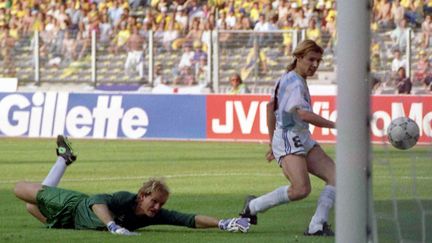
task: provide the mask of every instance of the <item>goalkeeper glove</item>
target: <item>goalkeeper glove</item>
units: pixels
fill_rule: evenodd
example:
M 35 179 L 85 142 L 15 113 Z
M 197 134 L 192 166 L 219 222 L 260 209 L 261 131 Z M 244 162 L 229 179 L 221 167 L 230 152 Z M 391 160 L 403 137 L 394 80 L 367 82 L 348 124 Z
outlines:
M 113 221 L 110 221 L 107 225 L 108 230 L 113 234 L 123 235 L 130 236 L 135 235 L 139 235 L 139 233 L 133 232 L 130 231 L 125 228 L 122 227 L 118 225 Z
M 232 232 L 236 232 L 240 231 L 244 233 L 248 232 L 248 231 L 250 227 L 250 219 L 248 218 L 232 218 L 228 219 L 223 219 L 219 221 L 218 225 L 221 230 Z

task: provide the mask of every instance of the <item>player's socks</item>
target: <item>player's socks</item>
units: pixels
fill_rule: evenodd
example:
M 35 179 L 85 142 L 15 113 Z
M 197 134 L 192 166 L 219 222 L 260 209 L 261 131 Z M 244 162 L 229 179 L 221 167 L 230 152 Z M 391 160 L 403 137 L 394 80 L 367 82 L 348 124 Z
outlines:
M 288 203 L 289 201 L 288 194 L 288 190 L 289 186 L 282 186 L 273 191 L 254 199 L 250 201 L 249 205 L 252 216 L 260 212 L 263 212 L 273 207 L 284 203 Z
M 58 155 L 57 160 L 42 183 L 42 185 L 50 186 L 52 187 L 56 187 L 59 183 L 66 169 L 67 165 L 66 166 L 66 161 L 63 157 L 59 156 Z
M 316 211 L 310 222 L 309 227 L 309 233 L 314 233 L 318 231 L 323 230 L 323 224 L 328 221 L 328 215 L 330 210 L 333 206 L 335 201 L 335 187 L 333 186 L 327 185 L 323 190 L 320 195 L 317 206 Z

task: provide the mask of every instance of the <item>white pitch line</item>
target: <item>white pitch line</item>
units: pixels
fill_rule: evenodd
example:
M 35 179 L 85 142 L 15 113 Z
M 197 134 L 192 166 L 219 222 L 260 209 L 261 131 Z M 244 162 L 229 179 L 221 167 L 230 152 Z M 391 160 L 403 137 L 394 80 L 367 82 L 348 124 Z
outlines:
M 262 177 L 277 176 L 281 175 L 278 173 L 202 173 L 198 174 L 186 174 L 174 175 L 156 176 L 156 177 L 171 178 L 199 177 L 210 177 L 233 176 L 249 176 Z M 64 182 L 83 182 L 104 181 L 113 181 L 132 180 L 136 180 L 141 179 L 139 180 L 147 179 L 151 177 L 155 177 L 154 175 L 144 175 L 142 176 L 135 176 L 113 177 L 101 177 L 93 178 L 95 177 L 87 178 L 65 178 L 61 180 Z M 377 176 L 373 179 L 387 179 L 385 180 L 393 179 L 412 180 L 413 178 L 409 176 L 399 176 L 395 178 L 388 176 Z M 0 184 L 8 184 L 15 183 L 22 180 L 0 180 Z M 418 176 L 414 179 L 419 180 L 432 180 L 432 176 Z M 24 179 L 26 180 L 35 181 L 39 179 Z
M 273 173 L 275 174 L 267 173 L 211 173 L 201 173 L 199 174 L 191 174 L 169 175 L 157 176 L 151 175 L 135 176 L 115 177 L 83 178 L 65 178 L 61 180 L 64 182 L 75 182 L 98 181 L 115 181 L 128 180 L 147 179 L 151 177 L 173 178 L 194 177 L 206 177 L 213 176 L 211 177 L 232 176 L 257 176 L 262 177 L 273 176 L 277 176 L 281 174 L 277 173 Z M 0 180 L 0 184 L 4 184 L 15 183 L 22 180 Z M 24 179 L 27 180 L 34 180 L 32 179 Z

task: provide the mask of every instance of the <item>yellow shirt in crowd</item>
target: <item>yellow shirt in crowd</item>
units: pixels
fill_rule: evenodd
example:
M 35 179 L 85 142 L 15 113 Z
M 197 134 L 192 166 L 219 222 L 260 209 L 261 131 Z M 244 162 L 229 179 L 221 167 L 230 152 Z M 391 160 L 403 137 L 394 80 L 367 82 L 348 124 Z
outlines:
M 250 12 L 250 19 L 253 21 L 251 22 L 255 22 L 258 21 L 260 13 L 261 13 L 261 10 L 260 9 L 252 8 Z
M 413 0 L 401 0 L 400 3 L 401 6 L 405 8 L 408 8 L 410 4 L 410 2 Z
M 308 28 L 306 31 L 306 36 L 307 38 L 315 41 L 320 45 L 321 43 L 321 32 L 319 28 L 312 29 Z
M 123 29 L 125 30 L 120 30 L 117 35 L 116 37 L 117 39 L 117 46 L 121 46 L 125 44 L 130 36 L 131 34 L 129 30 L 127 29 Z

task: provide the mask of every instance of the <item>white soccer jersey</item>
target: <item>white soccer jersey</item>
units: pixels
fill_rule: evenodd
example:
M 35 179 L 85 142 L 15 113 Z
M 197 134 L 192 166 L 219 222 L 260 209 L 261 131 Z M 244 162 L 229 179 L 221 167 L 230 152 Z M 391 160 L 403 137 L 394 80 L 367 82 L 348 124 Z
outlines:
M 291 154 L 300 155 L 306 155 L 317 143 L 311 137 L 309 130 L 309 124 L 300 119 L 296 111 L 298 109 L 312 111 L 310 94 L 308 88 L 304 79 L 293 71 L 291 71 L 280 78 L 276 84 L 275 88 L 276 92 L 275 93 L 276 97 L 272 97 L 277 101 L 277 108 L 275 112 L 276 118 L 276 130 L 275 130 L 272 142 L 272 149 L 273 153 L 280 166 L 281 160 L 284 156 Z
M 275 91 L 277 87 L 277 109 L 275 113 L 276 117 L 276 127 L 284 130 L 299 131 L 308 130 L 309 124 L 301 120 L 298 116 L 296 110 L 301 109 L 305 110 L 312 111 L 311 103 L 311 99 L 308 88 L 304 79 L 299 75 L 292 70 L 281 77 L 276 84 Z

